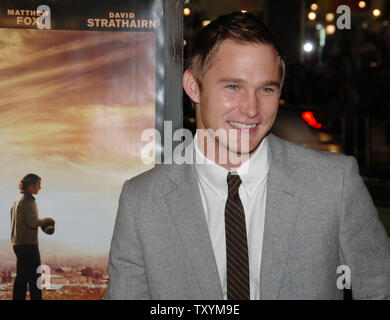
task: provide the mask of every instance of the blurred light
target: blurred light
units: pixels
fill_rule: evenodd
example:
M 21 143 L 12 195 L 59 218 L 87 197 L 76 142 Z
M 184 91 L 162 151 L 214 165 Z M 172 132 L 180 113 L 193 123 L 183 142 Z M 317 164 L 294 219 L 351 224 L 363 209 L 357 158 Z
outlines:
M 286 101 L 284 99 L 280 99 L 279 102 L 280 105 L 282 105 L 286 104 Z
M 308 15 L 308 19 L 311 20 L 315 20 L 316 18 L 316 14 L 314 12 L 310 12 Z
M 315 3 L 314 2 L 311 6 L 311 10 L 316 11 L 318 9 L 318 5 Z
M 368 23 L 364 22 L 363 22 L 361 26 L 363 29 L 367 29 L 368 27 Z
M 310 126 L 314 128 L 319 129 L 322 127 L 322 124 L 318 122 L 317 121 L 314 116 L 312 112 L 310 111 L 306 111 L 302 113 L 302 117 Z
M 183 45 L 186 46 L 187 45 L 187 41 L 184 39 L 183 41 Z
M 334 34 L 336 30 L 336 26 L 332 24 L 331 25 L 327 25 L 326 28 L 326 33 L 330 35 Z
M 326 43 L 326 32 L 325 28 L 322 28 L 319 32 L 319 43 L 321 47 L 324 47 Z
M 203 20 L 202 23 L 203 28 L 204 27 L 208 25 L 211 21 L 212 20 Z
M 309 52 L 313 51 L 314 46 L 313 45 L 311 42 L 307 42 L 303 45 L 303 49 L 305 52 Z
M 372 12 L 372 13 L 375 17 L 379 17 L 381 15 L 381 11 L 378 9 L 374 9 Z
M 322 24 L 318 23 L 317 25 L 316 23 L 316 30 L 320 31 L 320 30 L 324 29 L 323 28 Z
M 190 9 L 189 8 L 185 8 L 184 7 L 183 12 L 185 16 L 189 16 L 191 13 Z
M 326 143 L 331 141 L 332 140 L 332 136 L 328 133 L 322 132 L 320 132 L 317 134 L 317 138 L 319 142 Z
M 333 144 L 328 144 L 327 146 L 327 150 L 328 152 L 339 153 L 341 152 L 341 147 L 339 145 Z
M 384 25 L 382 26 L 388 26 L 389 25 L 389 21 L 388 20 L 384 20 L 382 24 Z
M 370 66 L 371 68 L 375 68 L 378 67 L 378 63 L 376 61 L 372 61 L 371 63 L 370 61 Z
M 335 17 L 333 13 L 327 13 L 325 17 L 326 21 L 330 22 L 334 20 L 334 16 Z
M 247 13 L 247 10 L 241 10 L 242 13 Z
M 363 9 L 364 8 L 366 7 L 366 2 L 364 1 L 359 1 L 358 6 Z

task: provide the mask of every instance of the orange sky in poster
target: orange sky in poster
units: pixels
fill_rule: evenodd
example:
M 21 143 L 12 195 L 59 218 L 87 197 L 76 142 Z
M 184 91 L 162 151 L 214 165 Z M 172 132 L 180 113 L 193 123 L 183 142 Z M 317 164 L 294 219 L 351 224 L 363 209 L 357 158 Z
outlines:
M 34 30 L 24 30 L 0 29 L 1 44 L 0 57 L 0 128 L 8 128 L 11 139 L 8 147 L 24 147 L 23 157 L 33 156 L 39 159 L 55 157 L 61 157 L 72 162 L 88 164 L 91 160 L 101 162 L 109 160 L 118 153 L 126 158 L 133 157 L 138 146 L 139 136 L 127 134 L 141 128 L 154 126 L 154 48 L 150 48 L 153 33 L 138 34 L 119 32 L 93 32 L 67 31 L 41 32 Z

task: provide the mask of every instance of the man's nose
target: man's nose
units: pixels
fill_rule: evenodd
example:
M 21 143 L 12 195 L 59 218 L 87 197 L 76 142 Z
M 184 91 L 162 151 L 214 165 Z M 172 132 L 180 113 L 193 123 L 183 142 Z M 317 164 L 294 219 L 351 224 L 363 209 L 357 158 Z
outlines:
M 244 99 L 242 99 L 240 106 L 240 112 L 244 114 L 251 118 L 255 117 L 258 114 L 259 110 L 259 102 L 256 93 L 252 92 L 250 93 L 246 93 Z

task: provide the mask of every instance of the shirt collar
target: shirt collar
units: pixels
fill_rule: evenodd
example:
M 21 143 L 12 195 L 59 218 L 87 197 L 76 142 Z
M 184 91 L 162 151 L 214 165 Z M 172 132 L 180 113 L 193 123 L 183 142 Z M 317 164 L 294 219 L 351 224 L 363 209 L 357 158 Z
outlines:
M 197 145 L 198 143 L 198 137 L 196 133 L 193 141 L 194 151 L 194 159 L 199 178 L 211 188 L 217 195 L 226 200 L 228 192 L 227 179 L 228 170 L 219 165 L 205 157 L 203 153 L 199 149 Z
M 267 135 L 252 156 L 238 168 L 235 171 L 239 174 L 242 181 L 242 186 L 248 197 L 252 197 L 257 188 L 264 182 L 269 170 L 268 143 Z M 226 169 L 205 157 L 201 151 L 197 148 L 197 134 L 195 134 L 193 145 L 195 150 L 194 153 L 196 168 L 200 179 L 204 182 L 216 193 L 222 198 L 226 200 L 228 194 L 227 177 L 229 170 Z

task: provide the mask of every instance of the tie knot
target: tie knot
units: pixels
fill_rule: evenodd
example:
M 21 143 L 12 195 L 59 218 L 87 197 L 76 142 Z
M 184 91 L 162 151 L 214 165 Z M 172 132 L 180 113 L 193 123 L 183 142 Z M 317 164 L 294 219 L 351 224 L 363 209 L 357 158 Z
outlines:
M 230 171 L 227 177 L 228 189 L 228 193 L 233 195 L 237 193 L 242 181 L 241 182 L 240 176 L 236 173 L 232 173 Z

